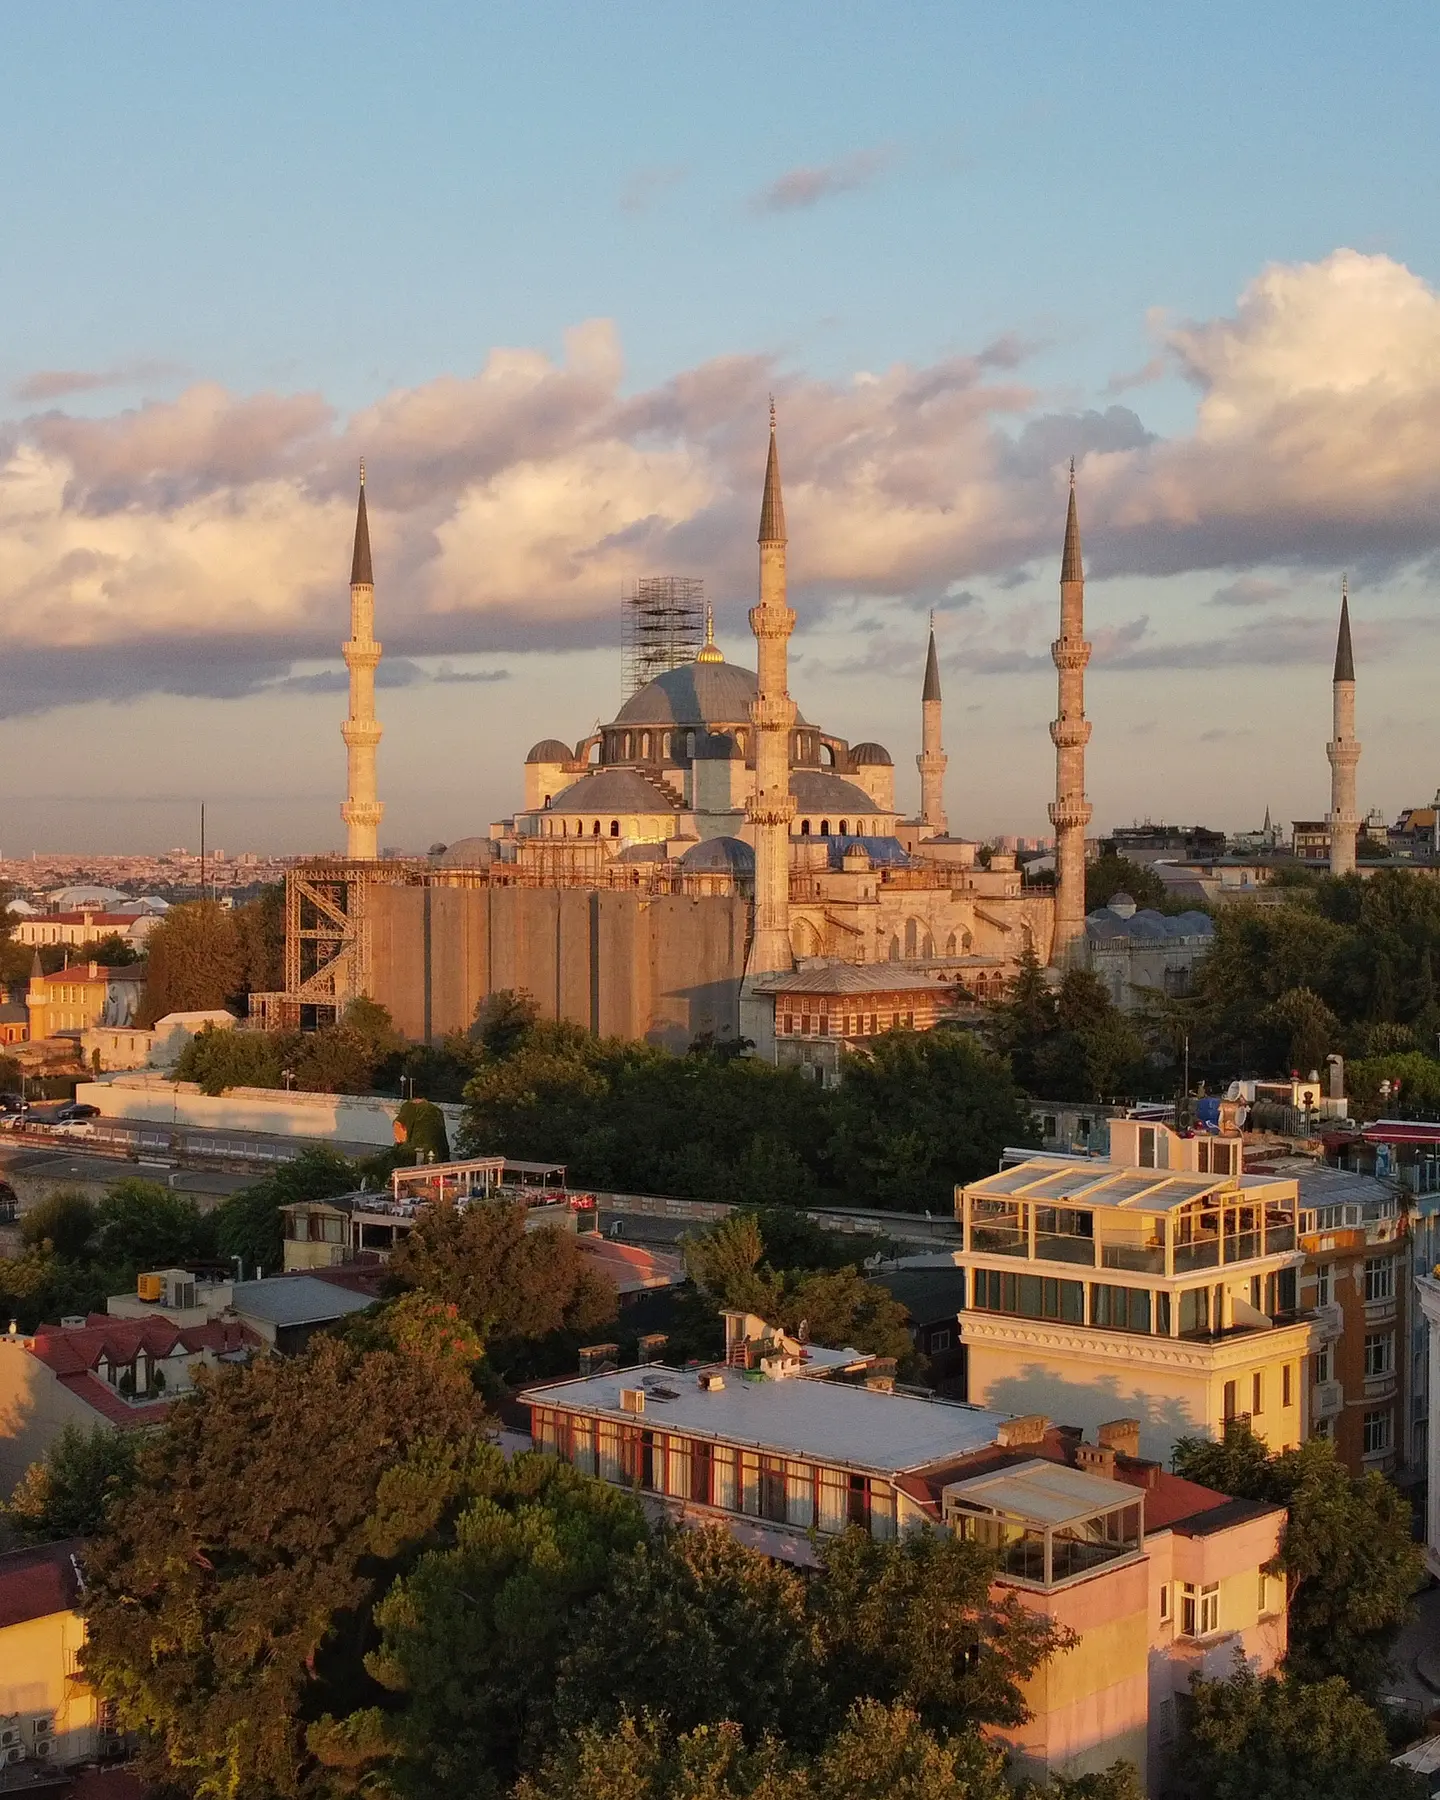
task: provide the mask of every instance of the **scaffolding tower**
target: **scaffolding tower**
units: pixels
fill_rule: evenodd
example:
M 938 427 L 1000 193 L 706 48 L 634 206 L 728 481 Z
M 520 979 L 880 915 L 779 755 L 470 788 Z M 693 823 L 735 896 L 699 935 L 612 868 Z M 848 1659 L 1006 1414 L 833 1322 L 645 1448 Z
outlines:
M 705 620 L 704 584 L 702 579 L 679 576 L 652 576 L 640 578 L 622 593 L 622 682 L 626 699 L 663 672 L 695 660 L 704 644 Z

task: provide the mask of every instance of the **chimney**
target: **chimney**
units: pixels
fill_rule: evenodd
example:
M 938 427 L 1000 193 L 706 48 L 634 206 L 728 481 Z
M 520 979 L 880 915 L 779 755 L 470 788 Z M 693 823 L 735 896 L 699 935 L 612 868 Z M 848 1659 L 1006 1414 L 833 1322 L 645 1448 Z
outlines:
M 896 1358 L 875 1358 L 867 1368 L 864 1385 L 869 1390 L 889 1393 L 894 1391 L 897 1365 Z
M 1115 1479 L 1115 1467 L 1116 1453 L 1113 1447 L 1102 1445 L 1091 1445 L 1082 1441 L 1075 1446 L 1075 1467 L 1082 1472 L 1110 1479 Z
M 579 1351 L 579 1372 L 581 1376 L 590 1376 L 600 1373 L 604 1368 L 617 1366 L 618 1352 L 618 1345 L 610 1343 L 581 1347 Z
M 641 1336 L 638 1340 L 638 1360 L 643 1365 L 661 1362 L 669 1337 L 664 1333 L 652 1333 Z
M 1101 1424 L 1097 1432 L 1097 1440 L 1100 1446 L 1111 1449 L 1118 1455 L 1137 1460 L 1140 1455 L 1140 1421 L 1133 1418 L 1123 1418 Z
M 997 1430 L 996 1443 L 1003 1447 L 1012 1447 L 1042 1443 L 1049 1426 L 1049 1421 L 1044 1415 L 1034 1414 L 1013 1418 L 1003 1422 Z

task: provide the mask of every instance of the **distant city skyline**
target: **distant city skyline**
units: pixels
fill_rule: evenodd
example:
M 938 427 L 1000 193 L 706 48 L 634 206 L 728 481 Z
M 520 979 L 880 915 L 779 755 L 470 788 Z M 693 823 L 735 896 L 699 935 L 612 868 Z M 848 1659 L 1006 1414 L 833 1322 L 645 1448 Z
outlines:
M 220 13 L 83 6 L 11 21 L 12 103 L 0 127 L 10 178 L 1 244 L 9 326 L 0 357 L 0 835 L 3 854 L 167 849 L 205 798 L 216 842 L 274 854 L 340 848 L 350 547 L 358 458 L 368 464 L 379 666 L 381 843 L 412 849 L 477 833 L 521 804 L 513 774 L 542 714 L 578 739 L 619 702 L 619 588 L 642 572 L 703 576 L 725 654 L 747 663 L 767 395 L 778 402 L 790 531 L 792 692 L 802 709 L 885 742 L 914 808 L 926 613 L 934 608 L 945 691 L 949 823 L 966 836 L 1045 835 L 1065 465 L 1075 456 L 1086 551 L 1092 835 L 1146 815 L 1237 829 L 1326 812 L 1331 669 L 1342 574 L 1350 575 L 1362 815 L 1425 802 L 1440 780 L 1430 676 L 1440 616 L 1440 240 L 1432 201 L 1440 154 L 1429 125 L 1434 13 L 1398 4 L 1381 34 L 1346 8 L 1212 8 L 1201 19 L 988 8 L 771 7 L 764 31 L 686 6 L 485 13 L 439 4 L 415 18 L 370 5 Z

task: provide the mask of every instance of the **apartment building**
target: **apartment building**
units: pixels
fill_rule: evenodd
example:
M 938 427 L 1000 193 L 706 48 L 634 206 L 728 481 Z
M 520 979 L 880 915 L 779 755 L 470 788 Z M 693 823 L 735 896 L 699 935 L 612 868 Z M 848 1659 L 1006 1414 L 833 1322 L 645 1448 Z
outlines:
M 862 1354 L 801 1344 L 753 1315 L 728 1314 L 726 1362 L 684 1370 L 651 1364 L 536 1385 L 526 1391 L 534 1446 L 612 1484 L 634 1489 L 650 1511 L 691 1525 L 720 1524 L 759 1552 L 800 1567 L 816 1567 L 824 1540 L 853 1527 L 886 1541 L 925 1527 L 970 1537 L 997 1552 L 997 1586 L 1078 1635 L 1076 1647 L 1054 1658 L 1025 1689 L 1032 1717 L 1007 1735 L 1020 1773 L 1042 1779 L 1103 1769 L 1120 1756 L 1134 1760 L 1152 1795 L 1167 1783 L 1178 1705 L 1193 1671 L 1225 1676 L 1238 1654 L 1263 1671 L 1276 1667 L 1286 1648 L 1283 1587 L 1264 1573 L 1278 1546 L 1284 1511 L 1222 1495 L 1177 1478 L 1140 1456 L 1137 1420 L 1109 1420 L 1093 1443 L 1040 1417 L 1012 1418 L 984 1408 L 894 1393 Z
M 1111 1119 L 1108 1160 L 1037 1154 L 956 1191 L 956 1212 L 964 1236 L 955 1261 L 966 1270 L 968 1291 L 961 1324 L 967 1398 L 1006 1411 L 1046 1414 L 1091 1429 L 1120 1413 L 1140 1419 L 1143 1454 L 1167 1461 L 1180 1436 L 1220 1436 L 1227 1420 L 1244 1416 L 1272 1448 L 1290 1448 L 1307 1434 L 1307 1374 L 1315 1328 L 1301 1309 L 1298 1187 L 1294 1177 L 1244 1173 L 1238 1137 L 1182 1137 L 1161 1121 Z
M 70 1792 L 64 1772 L 83 1762 L 122 1754 L 126 1741 L 115 1725 L 112 1708 L 100 1701 L 79 1674 L 79 1657 L 86 1639 L 81 1566 L 84 1544 L 75 1538 L 0 1554 L 0 1792 Z

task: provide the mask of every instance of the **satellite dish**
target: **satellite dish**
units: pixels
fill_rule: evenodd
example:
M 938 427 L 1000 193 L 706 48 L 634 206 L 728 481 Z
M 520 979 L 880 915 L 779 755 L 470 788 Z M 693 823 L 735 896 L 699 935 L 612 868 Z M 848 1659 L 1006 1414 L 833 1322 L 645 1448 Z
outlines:
M 864 1266 L 868 1269 L 877 1269 L 882 1265 L 883 1258 L 881 1252 L 876 1252 L 864 1259 Z
M 799 1341 L 803 1342 L 807 1340 L 809 1327 L 808 1319 L 802 1319 L 799 1323 L 796 1334 Z

